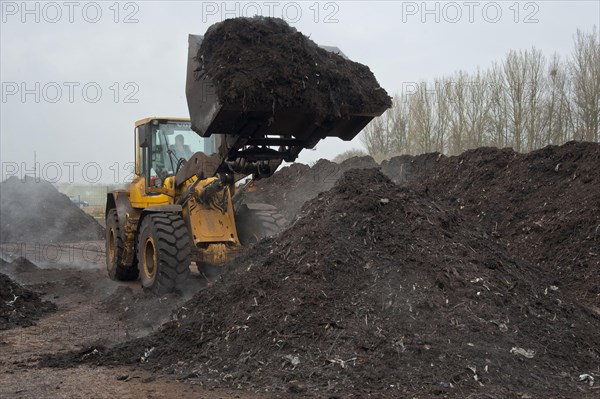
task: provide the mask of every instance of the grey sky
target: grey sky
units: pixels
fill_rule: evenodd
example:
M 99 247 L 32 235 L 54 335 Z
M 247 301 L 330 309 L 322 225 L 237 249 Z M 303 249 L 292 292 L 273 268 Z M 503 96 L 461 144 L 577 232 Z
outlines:
M 579 28 L 589 32 L 600 23 L 599 1 L 558 1 L 374 2 L 316 2 L 258 1 L 251 4 L 238 2 L 180 2 L 164 1 L 112 2 L 27 2 L 27 12 L 20 2 L 3 1 L 0 47 L 2 94 L 0 118 L 2 178 L 33 168 L 34 151 L 39 162 L 38 173 L 49 180 L 100 182 L 126 181 L 133 154 L 133 121 L 149 116 L 187 116 L 184 88 L 188 33 L 203 34 L 209 25 L 231 16 L 262 14 L 281 17 L 318 43 L 339 46 L 349 58 L 369 66 L 383 87 L 391 94 L 400 92 L 405 84 L 450 74 L 459 69 L 473 71 L 500 59 L 511 49 L 540 48 L 547 57 L 556 52 L 565 57 L 571 52 L 574 32 Z M 362 147 L 357 138 L 351 142 L 329 139 L 316 146 L 316 150 L 303 152 L 298 160 L 307 163 L 322 158 L 330 158 L 348 149 Z M 23 97 L 24 87 L 30 91 Z

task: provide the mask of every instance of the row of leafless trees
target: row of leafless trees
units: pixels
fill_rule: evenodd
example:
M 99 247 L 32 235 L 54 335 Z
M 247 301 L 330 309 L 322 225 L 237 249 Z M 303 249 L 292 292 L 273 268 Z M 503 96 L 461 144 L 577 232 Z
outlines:
M 574 38 L 574 50 L 566 61 L 556 54 L 549 59 L 536 49 L 509 52 L 503 60 L 487 69 L 468 73 L 461 71 L 433 82 L 408 83 L 404 85 L 402 93 L 395 96 L 393 107 L 366 127 L 362 134 L 363 141 L 370 155 L 380 159 L 398 154 L 413 154 L 436 151 L 448 154 L 457 154 L 467 149 L 482 146 L 512 147 L 518 151 L 529 151 L 550 144 L 561 144 L 570 140 L 599 141 L 600 91 L 600 42 L 595 27 L 593 33 L 577 32 Z

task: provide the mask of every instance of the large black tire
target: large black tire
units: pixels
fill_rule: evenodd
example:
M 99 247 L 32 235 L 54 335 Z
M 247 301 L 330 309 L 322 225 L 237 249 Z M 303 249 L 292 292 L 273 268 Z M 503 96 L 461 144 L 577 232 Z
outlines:
M 143 220 L 138 237 L 137 255 L 142 286 L 159 295 L 166 293 L 174 292 L 190 275 L 191 251 L 191 238 L 187 227 L 182 217 L 177 214 L 153 213 L 146 216 Z
M 247 204 L 243 204 L 236 215 L 236 222 L 238 237 L 242 245 L 251 245 L 258 242 L 263 238 L 277 235 L 287 224 L 287 220 L 279 213 L 275 207 L 267 204 L 251 204 L 251 208 Z
M 106 235 L 105 239 L 106 247 L 106 257 L 107 271 L 110 278 L 117 281 L 131 281 L 137 279 L 139 272 L 136 264 L 128 265 L 124 265 L 124 253 L 123 249 L 124 245 L 123 239 L 116 209 L 111 209 L 108 213 L 106 219 Z

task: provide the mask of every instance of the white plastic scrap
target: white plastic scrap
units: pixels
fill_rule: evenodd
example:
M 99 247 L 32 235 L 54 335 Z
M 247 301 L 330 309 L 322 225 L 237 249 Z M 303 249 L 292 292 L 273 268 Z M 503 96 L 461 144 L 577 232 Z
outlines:
M 579 381 L 586 382 L 590 385 L 588 386 L 593 386 L 594 382 L 594 377 L 589 374 L 583 374 L 579 375 Z
M 353 362 L 357 360 L 357 357 L 353 357 L 353 358 L 346 360 L 338 359 L 340 358 L 328 359 L 328 360 L 330 363 L 339 364 L 342 369 L 346 368 L 346 367 L 349 362 Z
M 143 356 L 141 358 L 141 362 L 146 362 L 151 354 L 154 350 L 155 348 L 153 347 L 151 348 L 146 348 L 146 349 Z
M 516 347 L 512 347 L 510 351 L 511 354 L 520 355 L 529 359 L 534 357 L 535 355 L 535 351 L 521 348 Z
M 85 359 L 90 356 L 98 355 L 100 352 L 96 349 L 92 349 L 94 350 L 89 353 L 85 354 L 82 357 L 82 359 Z
M 13 294 L 14 299 L 10 301 L 6 301 L 6 304 L 9 306 L 13 306 L 13 305 L 16 301 L 19 296 Z
M 483 384 L 480 380 L 479 382 L 479 377 L 477 373 L 477 369 L 476 366 L 467 366 L 467 369 L 471 370 L 473 373 L 473 379 L 477 382 L 478 382 L 480 386 L 483 386 Z
M 293 367 L 295 367 L 300 364 L 300 360 L 298 356 L 289 355 L 285 355 L 284 358 L 285 359 L 289 361 L 291 363 Z
M 557 291 L 559 288 L 556 286 L 552 285 L 544 289 L 544 295 L 547 295 L 548 293 L 548 289 L 550 289 L 552 291 Z

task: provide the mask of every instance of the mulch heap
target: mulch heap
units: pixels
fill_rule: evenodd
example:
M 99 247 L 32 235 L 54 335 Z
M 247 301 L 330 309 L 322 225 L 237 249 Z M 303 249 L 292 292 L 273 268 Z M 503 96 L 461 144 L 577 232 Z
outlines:
M 320 193 L 331 189 L 344 172 L 353 169 L 375 168 L 379 166 L 370 156 L 354 157 L 339 164 L 322 158 L 311 167 L 299 163 L 295 163 L 280 169 L 274 175 L 267 179 L 263 179 L 255 181 L 255 191 L 246 194 L 246 202 L 257 202 L 275 205 L 280 213 L 289 221 L 293 220 L 305 202 L 315 197 Z
M 561 146 L 551 146 L 525 154 L 515 152 L 511 149 L 480 148 L 467 151 L 458 156 L 448 157 L 435 153 L 412 156 L 402 155 L 381 163 L 381 171 L 395 183 L 414 188 L 455 209 L 464 217 L 477 224 L 493 238 L 504 242 L 515 257 L 524 259 L 543 268 L 554 280 L 553 284 L 568 290 L 584 303 L 600 309 L 600 208 L 600 143 L 571 142 Z M 291 221 L 295 218 L 303 203 L 332 187 L 345 170 L 378 166 L 369 156 L 347 160 L 339 165 L 322 159 L 312 167 L 298 163 L 281 169 L 270 178 L 256 182 L 256 192 L 248 195 L 248 201 L 265 202 L 275 206 Z
M 2 273 L 11 275 L 23 273 L 37 272 L 39 269 L 39 267 L 24 257 L 18 257 L 10 262 L 0 258 L 0 272 Z
M 580 375 L 598 373 L 600 317 L 576 302 L 535 266 L 512 255 L 510 250 L 451 204 L 396 185 L 375 169 L 347 171 L 331 190 L 306 203 L 295 222 L 277 238 L 261 241 L 215 282 L 179 309 L 176 321 L 166 323 L 158 333 L 111 348 L 96 347 L 44 359 L 43 365 L 68 366 L 84 361 L 102 364 L 135 364 L 201 382 L 208 386 L 227 386 L 247 389 L 300 392 L 331 395 L 372 393 L 394 397 L 413 395 L 463 397 L 473 394 L 489 397 L 568 397 L 593 396 L 595 392 Z
M 345 116 L 349 114 L 376 112 L 391 106 L 391 99 L 378 82 L 368 67 L 325 50 L 281 19 L 257 16 L 252 18 L 241 18 L 227 19 L 208 28 L 196 57 L 203 62 L 203 72 L 210 78 L 222 103 L 238 107 L 242 110 L 253 109 L 301 109 L 320 115 Z
M 570 142 L 560 146 L 551 146 L 525 154 L 516 153 L 512 149 L 482 148 L 467 151 L 459 156 L 447 157 L 437 154 L 425 154 L 414 157 L 401 156 L 382 163 L 382 171 L 395 182 L 427 191 L 435 200 L 453 204 L 453 208 L 480 225 L 490 236 L 505 243 L 513 255 L 540 266 L 556 286 L 569 290 L 582 302 L 600 309 L 600 143 Z
M 50 242 L 100 240 L 104 238 L 104 229 L 94 218 L 83 211 L 65 195 L 61 193 L 49 182 L 29 177 L 22 179 L 13 176 L 0 184 L 0 217 L 2 221 L 0 225 L 0 242 L 37 242 L 46 243 Z
M 23 287 L 4 274 L 0 273 L 0 330 L 4 330 L 17 327 L 25 327 L 34 325 L 39 318 L 48 313 L 53 312 L 57 309 L 56 305 L 51 302 L 42 300 L 39 294 Z M 9 267 L 10 263 L 0 259 L 2 268 Z

